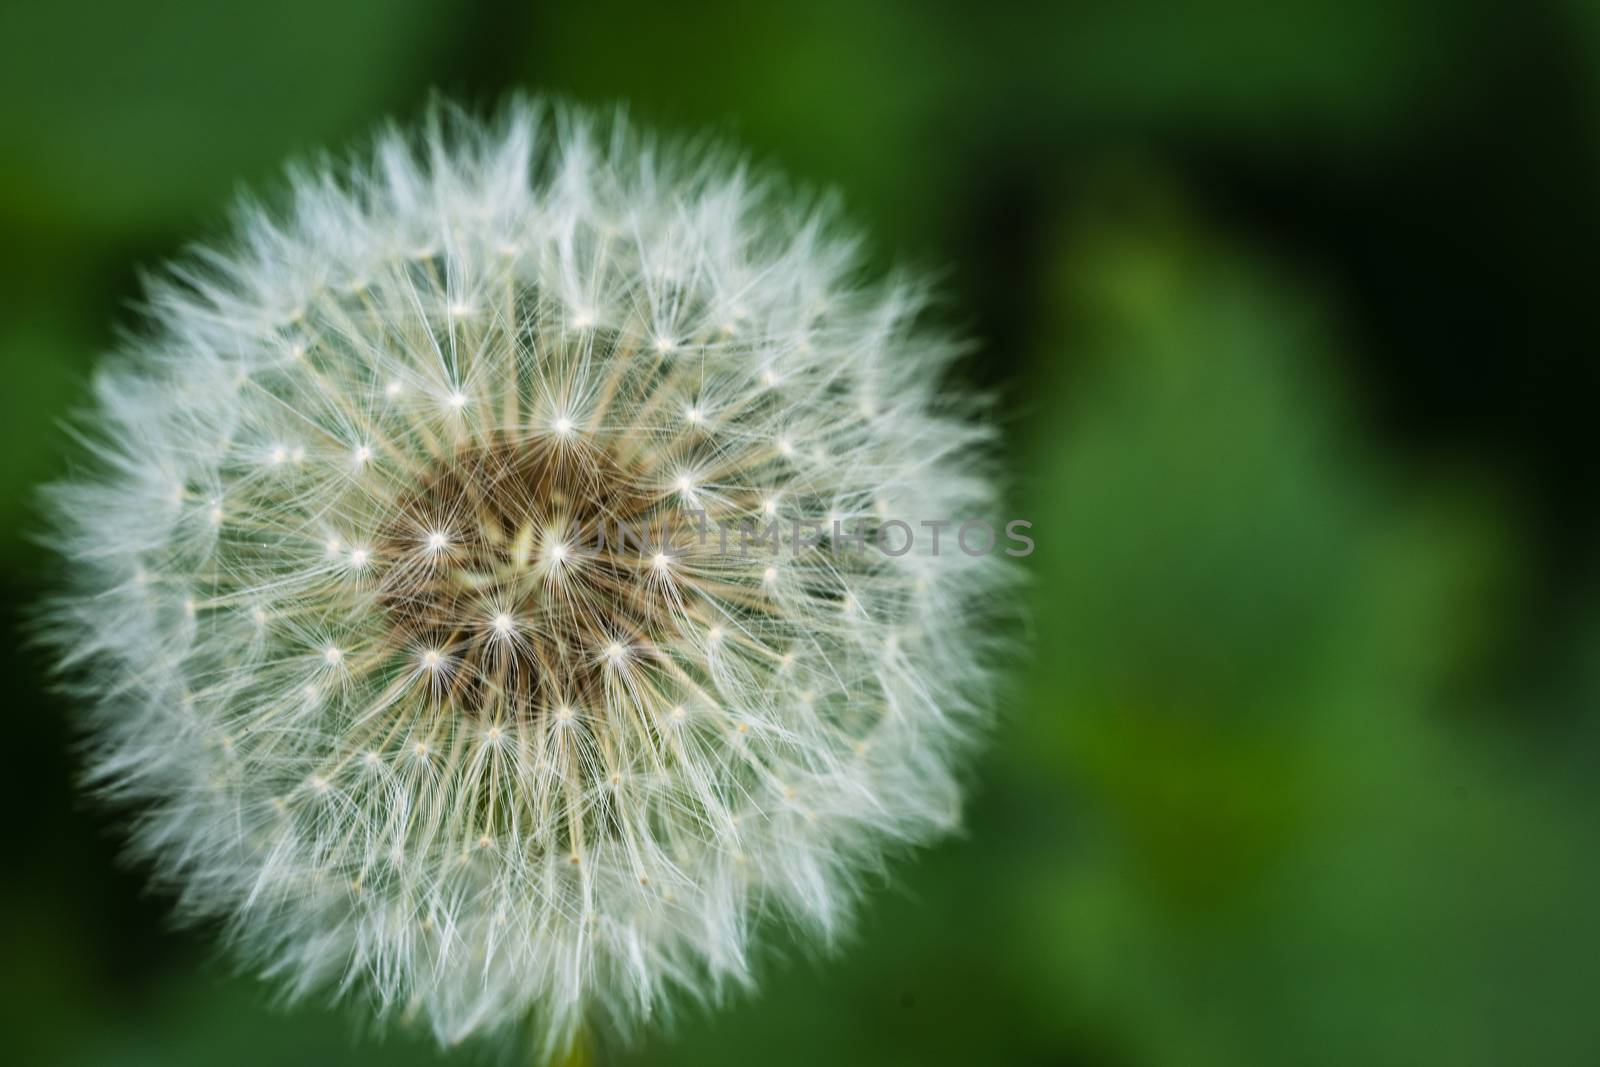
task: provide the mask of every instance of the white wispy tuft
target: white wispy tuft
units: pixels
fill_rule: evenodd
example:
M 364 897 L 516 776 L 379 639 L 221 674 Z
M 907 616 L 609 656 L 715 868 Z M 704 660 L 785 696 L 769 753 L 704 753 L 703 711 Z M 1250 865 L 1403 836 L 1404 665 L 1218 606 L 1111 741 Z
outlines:
M 138 811 L 132 838 L 189 919 L 222 920 L 231 943 L 293 994 L 361 992 L 383 1016 L 423 1021 L 444 1044 L 529 1019 L 552 1054 L 590 1017 L 628 1031 L 679 996 L 703 1000 L 749 979 L 751 929 L 767 914 L 795 919 L 825 940 L 843 929 L 859 882 L 894 844 L 926 842 L 956 824 L 960 798 L 952 764 L 985 716 L 990 639 L 973 621 L 990 609 L 1006 568 L 994 554 L 857 551 L 831 533 L 900 520 L 996 518 L 975 405 L 939 397 L 939 379 L 959 345 L 921 324 L 927 291 L 915 282 L 862 283 L 852 240 L 831 213 L 712 148 L 657 142 L 622 122 L 522 101 L 485 124 L 440 106 L 416 134 L 390 129 L 355 163 L 295 170 L 286 211 L 247 207 L 229 244 L 194 252 L 149 284 L 149 328 L 99 374 L 84 430 L 93 468 L 49 492 L 70 589 L 48 609 L 48 636 L 86 699 L 92 783 Z M 831 536 L 778 553 L 694 539 L 695 527 L 791 531 L 792 521 L 821 521 Z M 617 524 L 669 533 L 648 544 L 615 540 Z

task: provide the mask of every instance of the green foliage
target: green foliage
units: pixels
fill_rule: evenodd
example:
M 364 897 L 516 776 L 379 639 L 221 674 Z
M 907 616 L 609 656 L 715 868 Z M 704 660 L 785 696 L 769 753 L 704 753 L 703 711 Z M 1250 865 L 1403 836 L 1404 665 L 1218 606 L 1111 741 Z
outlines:
M 1509 543 L 1480 505 L 1407 492 L 1356 442 L 1328 381 L 1327 325 L 1266 269 L 1185 230 L 1089 226 L 1061 283 L 1063 304 L 1081 308 L 1080 353 L 1087 365 L 1071 385 L 1065 432 L 1048 435 L 1030 495 L 1049 546 L 1040 558 L 1039 655 L 1025 731 L 1033 772 L 1066 784 L 1062 804 L 1081 837 L 1035 885 L 1021 922 L 1051 932 L 1060 951 L 1038 954 L 1040 989 L 1079 1016 L 1126 1018 L 1129 1055 L 1150 1063 L 1503 1063 L 1518 1049 L 1541 1048 L 1540 1062 L 1588 1062 L 1600 1049 L 1592 1035 L 1554 1025 L 1594 975 L 1593 924 L 1571 925 L 1597 872 L 1584 853 L 1583 798 L 1528 777 L 1506 754 L 1511 737 L 1467 729 L 1457 681 L 1482 647 Z

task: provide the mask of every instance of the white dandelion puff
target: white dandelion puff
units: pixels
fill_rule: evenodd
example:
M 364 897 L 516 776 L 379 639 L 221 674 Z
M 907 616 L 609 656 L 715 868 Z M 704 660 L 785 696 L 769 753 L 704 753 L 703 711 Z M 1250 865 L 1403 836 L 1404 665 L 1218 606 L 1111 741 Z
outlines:
M 236 950 L 297 993 L 363 991 L 379 1015 L 419 1019 L 445 1044 L 528 1021 L 553 1054 L 590 1018 L 626 1032 L 679 997 L 706 999 L 749 979 L 750 938 L 769 914 L 796 920 L 825 940 L 843 929 L 861 877 L 894 845 L 929 841 L 956 823 L 961 742 L 984 723 L 991 640 L 977 628 L 1006 572 L 999 559 L 844 551 L 818 536 L 777 557 L 709 542 L 635 545 L 594 535 L 625 522 L 637 529 L 769 528 L 792 517 L 992 517 L 996 498 L 973 405 L 941 397 L 937 383 L 959 345 L 920 324 L 926 291 L 903 281 L 866 285 L 833 214 L 711 149 L 659 144 L 623 124 L 519 101 L 489 124 L 440 108 L 417 136 L 391 129 L 361 163 L 296 172 L 286 210 L 246 209 L 229 246 L 195 255 L 152 284 L 150 330 L 98 376 L 87 434 L 100 470 L 52 488 L 58 542 L 72 585 L 49 609 L 49 636 L 88 699 L 91 773 L 97 788 L 139 808 L 133 839 L 190 919 L 221 920 Z

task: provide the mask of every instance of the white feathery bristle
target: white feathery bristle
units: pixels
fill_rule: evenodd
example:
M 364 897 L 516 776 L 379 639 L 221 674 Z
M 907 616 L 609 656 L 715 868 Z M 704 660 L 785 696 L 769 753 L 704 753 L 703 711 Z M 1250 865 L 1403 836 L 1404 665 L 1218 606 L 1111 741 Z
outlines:
M 842 929 L 861 877 L 895 844 L 930 841 L 958 819 L 957 756 L 985 715 L 990 639 L 975 626 L 1006 572 L 999 559 L 840 551 L 825 538 L 779 556 L 683 539 L 698 520 L 726 530 L 806 519 L 992 517 L 996 498 L 973 405 L 940 398 L 937 383 L 959 345 L 920 325 L 922 286 L 858 281 L 854 241 L 825 206 L 809 205 L 716 150 L 658 143 L 618 121 L 522 101 L 487 123 L 438 107 L 418 135 L 390 129 L 356 165 L 295 171 L 284 211 L 246 208 L 230 246 L 196 252 L 151 285 L 151 328 L 98 376 L 87 435 L 99 470 L 52 489 L 57 538 L 73 586 L 51 606 L 49 635 L 91 699 L 91 777 L 103 791 L 138 806 L 135 841 L 190 919 L 222 919 L 237 950 L 295 992 L 363 990 L 381 1015 L 423 1020 L 445 1045 L 531 1019 L 552 1055 L 592 1016 L 627 1031 L 680 995 L 704 999 L 748 978 L 749 938 L 763 915 L 794 918 L 826 939 Z M 609 522 L 680 532 L 670 546 L 596 542 Z

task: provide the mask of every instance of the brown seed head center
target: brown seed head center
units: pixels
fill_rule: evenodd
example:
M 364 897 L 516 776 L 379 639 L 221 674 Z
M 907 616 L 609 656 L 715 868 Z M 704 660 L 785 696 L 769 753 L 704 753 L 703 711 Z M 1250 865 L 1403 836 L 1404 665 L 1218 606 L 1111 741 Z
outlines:
M 597 712 L 604 704 L 608 672 L 625 659 L 655 659 L 672 604 L 666 587 L 651 571 L 652 553 L 637 541 L 619 543 L 619 530 L 645 531 L 683 520 L 665 500 L 601 449 L 577 441 L 509 440 L 462 449 L 433 468 L 417 490 L 404 498 L 383 537 L 385 557 L 395 562 L 380 579 L 378 595 L 395 630 L 396 643 L 415 657 L 436 698 L 470 714 L 492 718 Z

